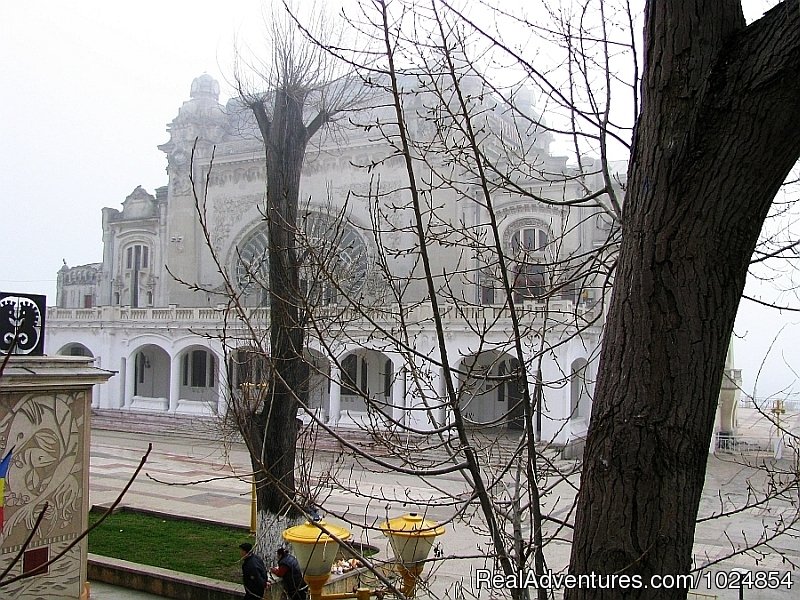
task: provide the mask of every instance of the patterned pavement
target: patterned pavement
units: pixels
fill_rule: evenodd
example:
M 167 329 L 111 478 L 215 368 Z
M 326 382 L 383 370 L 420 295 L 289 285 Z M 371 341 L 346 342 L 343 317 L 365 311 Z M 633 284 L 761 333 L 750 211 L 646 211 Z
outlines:
M 246 526 L 250 518 L 249 460 L 243 446 L 220 442 L 212 432 L 190 431 L 192 435 L 166 436 L 95 429 L 92 433 L 90 499 L 91 505 L 107 505 L 114 501 L 146 451 L 148 443 L 153 443 L 153 450 L 144 468 L 122 501 L 122 505 Z M 396 474 L 366 472 L 357 468 L 343 470 L 350 484 L 381 497 L 380 501 L 368 501 L 343 491 L 329 490 L 323 505 L 329 512 L 344 513 L 355 522 L 371 522 L 409 510 L 409 499 L 426 497 L 433 493 L 433 489 L 415 479 Z M 723 454 L 710 460 L 700 515 L 707 515 L 746 497 L 750 490 L 765 485 L 758 472 L 743 465 L 748 461 L 783 467 L 791 466 L 786 456 L 779 464 L 767 456 L 741 458 Z M 786 506 L 774 506 L 752 509 L 724 521 L 711 521 L 697 526 L 695 559 L 703 563 L 726 555 L 738 541 L 755 539 L 763 530 L 764 523 L 774 521 Z M 747 557 L 737 556 L 711 568 L 712 578 L 720 570 L 724 581 L 733 568 L 767 571 L 772 570 L 784 572 L 793 568 L 783 558 L 800 564 L 800 541 L 786 537 L 767 548 L 756 565 Z M 441 540 L 445 553 L 474 553 L 476 539 L 467 528 L 450 528 Z M 747 600 L 787 599 L 799 597 L 800 579 L 795 572 L 791 591 L 782 586 L 776 590 L 745 589 L 743 597 Z M 436 576 L 436 585 L 445 587 L 460 580 L 477 564 L 450 564 L 443 562 Z M 769 435 L 769 424 L 753 410 L 740 412 L 740 424 L 752 435 Z M 739 599 L 739 589 L 710 589 L 700 586 L 697 598 Z M 436 485 L 457 494 L 468 491 L 457 475 L 437 478 Z M 550 563 L 555 569 L 567 563 L 569 548 L 565 543 L 551 550 Z M 452 514 L 446 507 L 436 507 L 428 516 L 442 522 Z M 380 546 L 386 542 L 352 528 L 356 536 Z M 323 460 L 314 466 L 315 472 L 332 472 Z M 141 598 L 137 596 L 112 595 L 97 595 L 92 598 Z M 567 492 L 561 495 L 561 501 L 569 500 Z

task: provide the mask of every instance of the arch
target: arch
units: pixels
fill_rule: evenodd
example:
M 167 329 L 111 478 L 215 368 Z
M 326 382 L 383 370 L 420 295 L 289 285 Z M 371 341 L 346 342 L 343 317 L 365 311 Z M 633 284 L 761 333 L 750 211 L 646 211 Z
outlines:
M 367 348 L 360 348 L 349 351 L 338 360 L 341 368 L 341 386 L 340 407 L 342 417 L 338 424 L 348 424 L 365 425 L 376 421 L 381 422 L 392 417 L 394 408 L 392 390 L 395 374 L 393 362 L 390 357 L 378 350 Z
M 522 429 L 524 425 L 523 386 L 527 384 L 524 369 L 516 358 L 507 353 L 496 351 L 485 351 L 463 357 L 458 368 L 458 390 L 459 406 L 467 423 L 476 427 L 496 427 L 514 429 Z
M 86 346 L 79 342 L 71 342 L 63 346 L 58 350 L 57 355 L 66 356 L 72 356 L 95 357 L 94 353 Z
M 219 359 L 214 351 L 202 345 L 194 344 L 182 349 L 177 355 L 178 377 L 177 394 L 178 392 L 177 407 L 180 412 L 216 412 L 219 398 L 219 388 L 220 382 L 218 381 Z M 200 409 L 195 408 L 199 402 L 203 405 Z
M 139 345 L 130 353 L 127 363 L 133 367 L 128 369 L 126 377 L 131 379 L 126 388 L 131 391 L 130 407 L 139 410 L 149 410 L 166 411 L 169 407 L 170 394 L 171 362 L 169 354 L 162 347 L 151 343 Z
M 337 293 L 341 290 L 348 295 L 357 294 L 365 284 L 370 261 L 367 242 L 354 225 L 342 219 L 340 215 L 331 215 L 315 209 L 303 211 L 302 221 L 296 232 L 298 246 L 302 249 L 306 259 L 301 266 L 300 279 L 301 292 L 309 304 L 318 306 L 338 303 Z M 268 245 L 268 223 L 260 221 L 244 235 L 232 249 L 229 259 L 238 287 L 252 298 L 261 291 L 257 301 L 262 304 L 266 303 L 269 280 Z

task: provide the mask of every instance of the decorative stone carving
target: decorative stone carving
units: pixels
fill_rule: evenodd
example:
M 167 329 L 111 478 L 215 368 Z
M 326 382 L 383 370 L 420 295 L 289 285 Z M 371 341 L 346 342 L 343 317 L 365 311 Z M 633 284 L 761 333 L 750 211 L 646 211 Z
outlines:
M 534 217 L 527 217 L 519 219 L 513 221 L 508 224 L 503 233 L 502 239 L 503 247 L 507 249 L 511 247 L 511 240 L 514 234 L 524 229 L 531 228 L 536 228 L 541 229 L 551 234 L 551 227 L 547 222 L 540 218 Z
M 24 557 L 10 570 L 9 577 L 21 574 L 24 569 L 33 570 L 57 555 L 74 541 L 87 525 L 89 452 L 87 422 L 92 385 L 106 380 L 112 373 L 91 367 L 91 358 L 16 357 L 10 362 L 0 383 L 0 457 L 10 456 L 4 493 L 4 521 L 0 535 L 0 569 L 4 569 L 20 551 Z M 4 597 L 26 600 L 45 598 L 56 600 L 74 600 L 80 594 L 87 549 L 85 539 L 40 574 L 4 588 Z M 34 531 L 37 520 L 43 513 L 43 519 Z M 32 538 L 26 547 L 25 542 L 32 531 Z
M 244 221 L 250 223 L 253 219 L 260 218 L 257 212 L 257 207 L 263 203 L 263 194 L 251 194 L 247 195 L 226 195 L 215 198 L 209 217 L 210 223 L 212 245 L 215 249 L 228 248 L 231 244 L 231 233 L 234 229 L 241 230 Z M 245 216 L 249 211 L 253 216 L 245 220 Z

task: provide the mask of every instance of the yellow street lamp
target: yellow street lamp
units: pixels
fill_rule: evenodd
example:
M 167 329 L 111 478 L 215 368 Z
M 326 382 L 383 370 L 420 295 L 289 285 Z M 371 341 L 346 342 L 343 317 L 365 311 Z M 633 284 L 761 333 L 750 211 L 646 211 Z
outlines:
M 417 581 L 423 570 L 423 562 L 427 559 L 436 537 L 444 534 L 444 528 L 434 521 L 426 519 L 416 513 L 411 513 L 386 521 L 379 527 L 389 539 L 399 565 L 403 581 L 402 593 L 408 597 L 413 596 Z
M 351 532 L 345 528 L 327 523 L 321 520 L 315 525 L 308 522 L 304 524 L 292 527 L 283 532 L 283 538 L 292 545 L 295 556 L 304 575 L 304 579 L 308 583 L 312 600 L 320 600 L 322 596 L 322 590 L 331 573 L 331 568 L 336 558 L 339 547 L 333 536 L 343 541 L 351 538 Z
M 285 530 L 282 535 L 285 541 L 291 544 L 309 589 L 312 600 L 343 600 L 347 598 L 356 598 L 360 600 L 368 600 L 372 594 L 380 596 L 385 592 L 361 588 L 352 593 L 323 594 L 322 590 L 331 573 L 331 568 L 339 550 L 337 540 L 344 541 L 351 537 L 351 532 L 345 528 L 325 523 L 324 519 L 313 524 L 309 522 Z M 423 570 L 423 562 L 427 559 L 436 537 L 444 533 L 444 528 L 433 521 L 425 519 L 415 512 L 383 522 L 380 528 L 389 539 L 396 556 L 403 579 L 402 593 L 407 597 L 413 596 L 417 581 Z

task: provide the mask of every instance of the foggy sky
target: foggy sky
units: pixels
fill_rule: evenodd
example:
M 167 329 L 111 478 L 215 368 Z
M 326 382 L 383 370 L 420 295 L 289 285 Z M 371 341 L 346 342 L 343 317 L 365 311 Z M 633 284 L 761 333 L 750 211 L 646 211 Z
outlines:
M 229 84 L 235 35 L 247 39 L 262 24 L 262 11 L 258 0 L 232 0 L 221 2 L 177 0 L 122 3 L 93 0 L 70 2 L 51 0 L 40 2 L 3 2 L 0 6 L 0 235 L 0 290 L 47 294 L 49 304 L 55 304 L 55 277 L 64 260 L 70 267 L 102 260 L 101 207 L 117 208 L 138 184 L 150 192 L 167 183 L 165 157 L 155 146 L 167 141 L 166 124 L 175 117 L 182 102 L 188 100 L 191 81 L 206 71 L 221 83 L 223 103 L 232 93 Z M 751 306 L 743 309 L 735 334 L 745 337 L 736 341 L 736 367 L 742 368 L 748 392 L 774 334 L 786 323 L 759 382 L 759 396 L 793 386 L 792 365 L 800 364 L 800 353 L 793 341 L 800 333 L 797 315 L 779 317 Z

